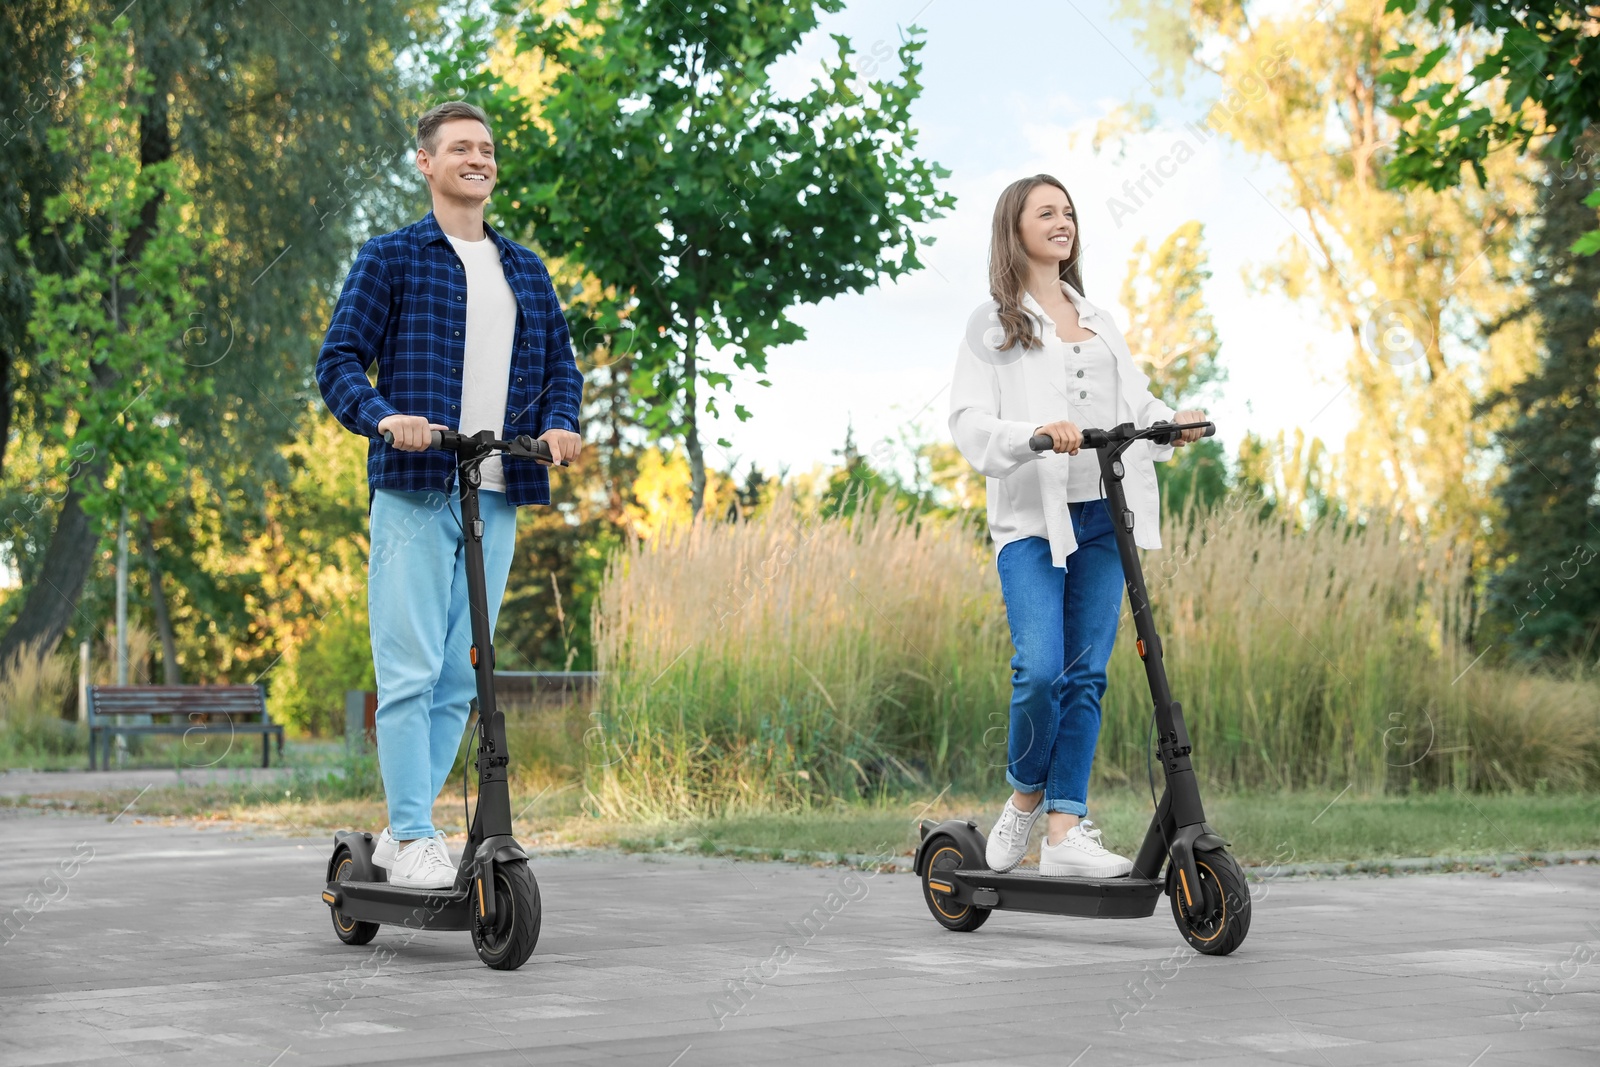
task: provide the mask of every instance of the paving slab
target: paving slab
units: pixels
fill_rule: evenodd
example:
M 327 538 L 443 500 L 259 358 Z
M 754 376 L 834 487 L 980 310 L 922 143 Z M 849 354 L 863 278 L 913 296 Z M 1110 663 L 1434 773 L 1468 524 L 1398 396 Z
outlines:
M 1575 865 L 1504 872 L 1325 879 L 1279 877 L 1258 885 L 1250 938 L 1231 958 L 1198 957 L 1183 945 L 1164 906 L 1148 919 L 1116 922 L 998 913 L 977 933 L 951 934 L 931 921 L 913 876 L 705 857 L 577 853 L 540 855 L 533 862 L 545 908 L 539 949 L 519 972 L 491 972 L 476 959 L 467 934 L 385 931 L 362 949 L 339 944 L 319 895 L 331 842 L 24 809 L 0 809 L 0 1066 L 434 1064 L 464 1055 L 480 1065 L 633 1063 L 672 1067 L 755 1064 L 1051 1064 L 1059 1067 L 1160 1064 L 1452 1065 L 1600 1063 L 1600 867 Z M 832 892 L 845 902 L 819 929 L 799 926 Z

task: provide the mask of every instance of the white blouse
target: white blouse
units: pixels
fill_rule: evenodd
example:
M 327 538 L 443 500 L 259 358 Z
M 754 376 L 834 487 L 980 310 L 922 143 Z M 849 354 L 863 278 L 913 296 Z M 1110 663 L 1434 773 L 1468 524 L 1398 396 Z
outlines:
M 1118 383 L 1115 356 L 1104 339 L 1096 335 L 1081 341 L 1065 342 L 1051 328 L 1045 333 L 1044 342 L 1059 353 L 1065 364 L 1068 400 L 1072 421 L 1081 429 L 1093 428 L 1108 429 L 1116 425 L 1116 398 Z M 1069 463 L 1067 483 L 1068 502 L 1082 502 L 1105 498 L 1098 463 Z
M 1049 451 L 1034 453 L 1027 444 L 1036 426 L 1068 418 L 1086 429 L 1073 408 L 1077 393 L 1091 391 L 1083 386 L 1071 389 L 1066 351 L 1073 347 L 1055 337 L 1055 324 L 1029 295 L 1023 305 L 1042 321 L 1044 346 L 997 354 L 966 336 L 959 346 L 951 391 L 949 426 L 959 451 L 987 480 L 987 507 L 990 533 L 997 552 L 1010 542 L 1033 536 L 1048 538 L 1054 566 L 1063 567 L 1076 546 L 1069 510 L 1072 470 L 1086 468 L 1094 475 L 1098 495 L 1098 455 L 1093 450 L 1081 450 L 1076 457 Z M 1172 419 L 1177 413 L 1148 390 L 1148 378 L 1138 369 L 1115 322 L 1065 282 L 1062 289 L 1077 309 L 1081 326 L 1097 334 L 1113 356 L 1113 416 L 1100 429 L 1130 421 L 1141 428 L 1159 419 Z M 1174 448 L 1139 440 L 1123 452 L 1125 497 L 1135 517 L 1134 542 L 1143 549 L 1160 549 L 1158 493 L 1152 461 L 1169 459 Z M 1078 383 L 1074 364 L 1070 380 Z M 982 306 L 973 321 L 982 320 Z

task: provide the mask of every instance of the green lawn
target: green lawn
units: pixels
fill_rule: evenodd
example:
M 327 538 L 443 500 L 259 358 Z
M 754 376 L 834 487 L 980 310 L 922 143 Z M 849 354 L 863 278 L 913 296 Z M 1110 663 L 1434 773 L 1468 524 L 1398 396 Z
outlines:
M 1207 820 L 1229 841 L 1240 860 L 1249 865 L 1286 864 L 1415 857 L 1480 855 L 1600 848 L 1600 794 L 1469 795 L 1450 793 L 1397 797 L 1299 793 L 1239 795 L 1211 798 L 1207 806 Z M 916 844 L 917 806 L 898 804 L 795 815 L 745 816 L 677 823 L 618 833 L 616 842 L 630 848 L 737 846 L 764 849 L 875 854 L 888 849 L 905 852 Z M 1117 797 L 1097 802 L 1092 816 L 1103 829 L 1106 845 L 1116 851 L 1131 855 L 1143 835 L 1150 813 L 1149 798 Z M 1000 803 L 941 803 L 923 818 L 971 818 L 987 834 Z
M 1600 794 L 1463 794 L 1454 792 L 1400 796 L 1362 796 L 1352 793 L 1239 794 L 1208 798 L 1207 819 L 1247 866 L 1600 849 Z M 918 819 L 970 818 L 987 832 L 1004 798 L 942 797 L 935 803 L 904 801 L 851 805 L 795 814 L 754 814 L 646 825 L 608 822 L 583 814 L 581 792 L 570 783 L 558 783 L 538 793 L 517 789 L 512 801 L 518 836 L 533 846 L 618 847 L 633 850 L 716 850 L 729 847 L 780 855 L 784 850 L 822 854 L 909 854 L 916 844 Z M 135 814 L 256 827 L 266 832 L 316 835 L 342 827 L 380 827 L 385 816 L 370 767 L 355 777 L 319 781 L 305 774 L 272 787 L 217 785 L 151 790 L 138 799 Z M 1136 850 L 1150 815 L 1150 799 L 1135 792 L 1107 792 L 1092 812 L 1110 848 L 1127 855 Z M 81 794 L 71 801 L 76 810 L 115 814 L 136 797 L 135 790 Z M 453 835 L 465 831 L 460 797 L 453 782 L 434 810 L 435 824 Z M 0 800 L 1 804 L 56 802 Z

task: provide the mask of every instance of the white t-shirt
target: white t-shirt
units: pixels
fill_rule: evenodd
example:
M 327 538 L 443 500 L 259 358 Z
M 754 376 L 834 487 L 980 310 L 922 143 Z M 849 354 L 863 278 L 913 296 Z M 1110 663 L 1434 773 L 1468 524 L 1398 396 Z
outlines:
M 1105 340 L 1097 335 L 1082 341 L 1066 342 L 1061 340 L 1053 328 L 1045 333 L 1045 344 L 1064 358 L 1066 370 L 1067 398 L 1072 420 L 1080 429 L 1111 429 L 1117 424 L 1116 400 L 1119 383 L 1114 354 Z M 1087 457 L 1088 462 L 1069 463 L 1066 487 L 1068 502 L 1080 502 L 1104 498 L 1097 452 L 1080 450 L 1079 458 Z
M 469 435 L 488 429 L 498 438 L 504 434 L 512 352 L 518 308 L 514 293 L 505 278 L 497 245 L 488 237 L 474 243 L 447 235 L 463 264 L 467 281 L 466 321 L 461 409 L 459 432 Z M 504 493 L 506 489 L 501 458 L 496 454 L 481 463 L 481 489 Z

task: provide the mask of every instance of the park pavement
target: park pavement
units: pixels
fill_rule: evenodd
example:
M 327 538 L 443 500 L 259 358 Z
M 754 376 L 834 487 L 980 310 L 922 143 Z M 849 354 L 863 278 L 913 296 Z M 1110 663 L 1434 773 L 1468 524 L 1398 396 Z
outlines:
M 1349 1065 L 1600 1064 L 1600 866 L 1564 866 L 1514 872 L 1322 879 L 1271 877 L 1256 884 L 1251 935 L 1231 958 L 1200 957 L 1182 945 L 1165 904 L 1147 920 L 1095 921 L 999 912 L 977 933 L 947 933 L 930 919 L 912 875 L 710 858 L 582 853 L 540 855 L 533 864 L 544 896 L 544 928 L 535 954 L 519 972 L 494 972 L 478 963 L 467 934 L 385 931 L 362 949 L 339 944 L 319 897 L 330 840 L 272 838 L 119 819 L 0 808 L 0 1065 L 438 1064 L 464 1057 L 474 1065 L 643 1064 L 664 1067 L 746 1064 L 1049 1064 L 1061 1067 L 1179 1063 Z

